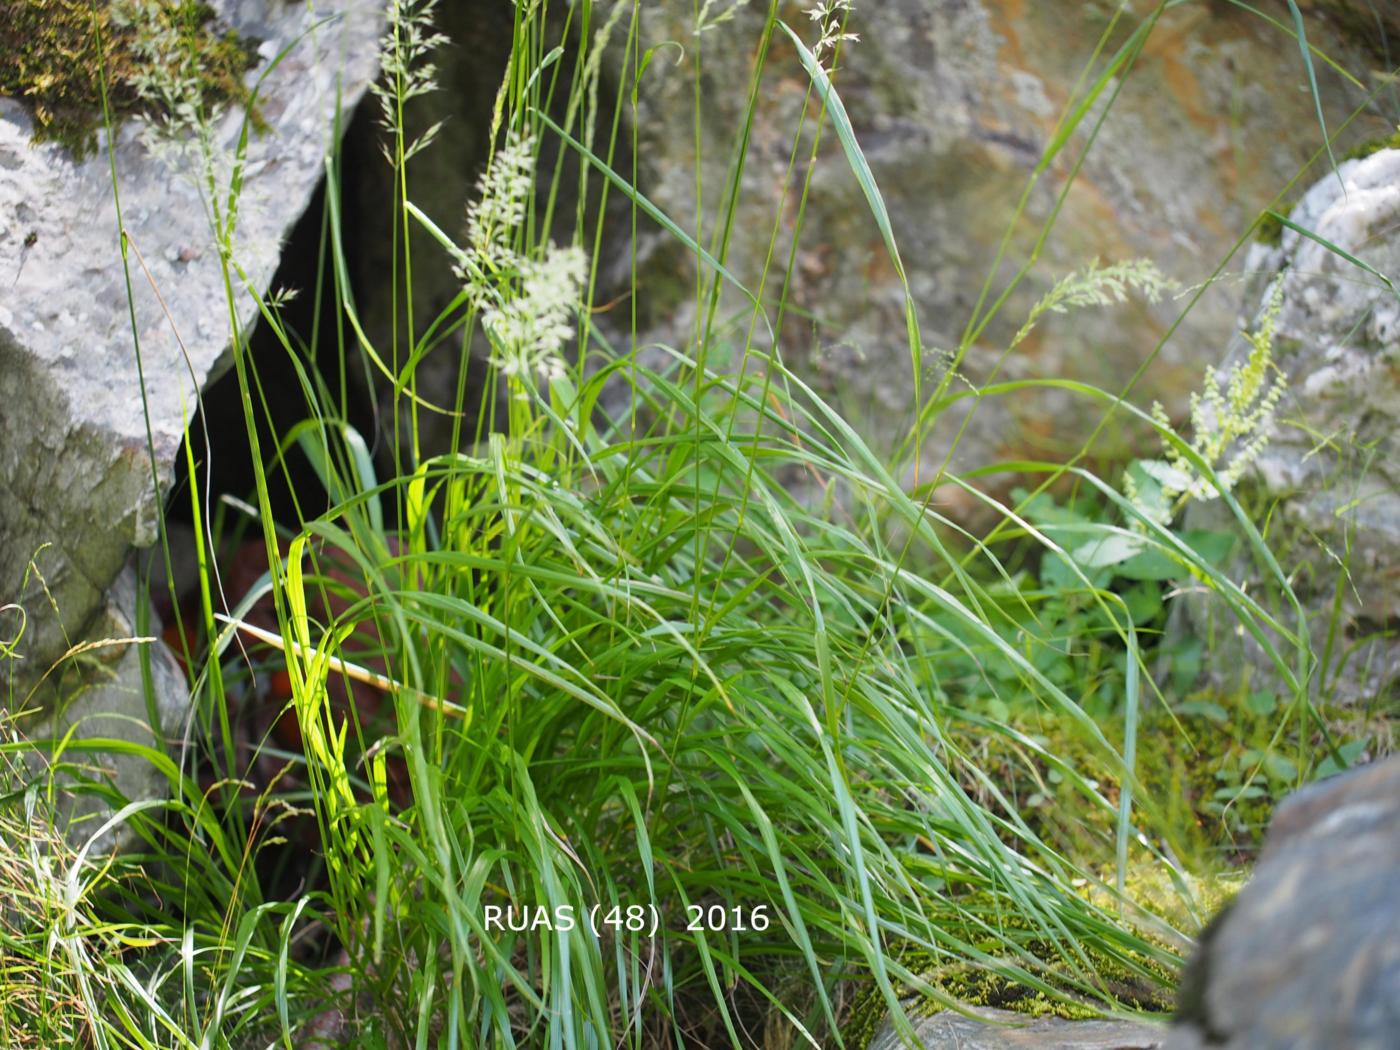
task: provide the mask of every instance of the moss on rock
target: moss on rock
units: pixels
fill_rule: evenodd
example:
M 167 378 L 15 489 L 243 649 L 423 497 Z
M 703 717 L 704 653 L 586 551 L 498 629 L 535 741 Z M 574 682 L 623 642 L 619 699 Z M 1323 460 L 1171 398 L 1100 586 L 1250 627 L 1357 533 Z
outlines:
M 1268 246 L 1276 246 L 1281 243 L 1284 226 L 1276 214 L 1270 212 L 1262 215 L 1255 228 L 1255 238 L 1258 242 Z
M 0 0 L 0 93 L 25 102 L 34 116 L 34 141 L 59 141 L 80 157 L 92 153 L 103 120 L 102 73 L 105 59 L 108 104 L 114 119 L 137 113 L 165 116 L 142 85 L 151 76 L 170 75 L 172 63 L 194 71 L 202 100 L 208 104 L 247 103 L 250 97 L 242 75 L 256 64 L 256 47 L 218 23 L 213 7 L 196 0 L 121 0 L 99 4 L 86 0 Z
M 965 1006 L 1009 1010 L 1032 1018 L 1055 1017 L 1071 1020 L 1085 1020 L 1101 1016 L 1106 1004 L 1093 1002 L 1077 993 L 1054 946 L 1036 935 L 1028 923 L 995 906 L 988 894 L 976 893 L 960 902 L 969 909 L 984 906 L 996 912 L 1004 933 L 1008 927 L 1026 934 L 1021 946 L 1044 965 L 1038 977 L 1059 993 L 1054 995 L 977 964 L 933 956 L 925 950 L 908 942 L 894 946 L 890 955 L 904 968 L 940 991 L 944 996 Z M 1176 973 L 1156 960 L 1134 954 L 1131 964 L 1086 945 L 1080 945 L 1106 998 L 1128 1008 L 1163 1014 L 1172 1009 Z M 871 983 L 862 990 L 848 1011 L 842 1026 L 842 1041 L 853 1049 L 868 1046 L 890 1014 L 881 992 Z M 906 1009 L 914 1019 L 931 1015 L 944 1008 L 935 998 L 921 998 L 915 989 L 896 990 L 907 996 Z M 996 952 L 995 943 L 978 944 L 975 932 L 963 929 L 959 934 L 980 950 Z
M 1400 126 L 1395 131 L 1388 135 L 1365 140 L 1349 148 L 1338 157 L 1338 161 L 1363 159 L 1385 149 L 1400 149 Z M 1276 246 L 1281 243 L 1284 226 L 1274 213 L 1268 213 L 1261 218 L 1255 227 L 1255 240 L 1269 246 Z M 1296 201 L 1291 201 L 1280 205 L 1278 211 L 1284 215 L 1290 213 Z
M 1395 131 L 1389 135 L 1367 140 L 1348 150 L 1344 155 L 1344 159 L 1363 159 L 1385 149 L 1400 149 L 1400 126 Z

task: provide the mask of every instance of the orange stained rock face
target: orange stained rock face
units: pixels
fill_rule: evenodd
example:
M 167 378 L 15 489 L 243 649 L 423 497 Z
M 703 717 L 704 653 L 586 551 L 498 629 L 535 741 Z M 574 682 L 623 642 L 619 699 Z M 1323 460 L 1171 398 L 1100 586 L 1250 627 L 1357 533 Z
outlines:
M 1203 148 L 1228 151 L 1229 137 L 1221 135 L 1230 113 L 1206 97 L 1200 76 L 1202 65 L 1217 67 L 1229 62 L 1233 45 L 1255 27 L 1205 5 L 1190 5 L 1164 13 L 1147 36 L 1136 62 L 1136 76 L 1147 74 L 1152 83 L 1153 108 L 1169 107 L 1202 133 L 1198 142 Z M 1085 44 L 1110 23 L 1088 25 L 1087 17 L 1082 25 L 1065 27 L 1063 19 L 1077 17 L 1065 4 L 1029 4 L 1024 0 L 984 0 L 994 29 L 1002 42 L 1000 50 L 1002 91 L 1011 102 L 1010 75 L 1020 70 L 1037 76 L 1052 106 L 1049 114 L 1022 113 L 1047 131 L 1055 124 L 1065 100 L 1057 86 L 1075 81 L 1074 73 L 1086 59 Z M 1123 30 L 1107 46 L 1110 54 L 1141 12 L 1122 21 Z
M 1026 25 L 1026 0 L 993 0 L 987 6 L 992 14 L 997 31 L 1005 42 L 1001 54 L 1008 65 L 1017 69 L 1030 69 L 1020 38 L 1020 28 Z
M 1211 29 L 1206 24 L 1213 18 L 1205 7 L 1195 7 L 1171 13 L 1171 17 L 1164 17 L 1144 43 L 1143 57 L 1152 60 L 1161 82 L 1182 112 L 1192 124 L 1207 133 L 1199 141 L 1209 145 L 1212 133 L 1219 127 L 1222 116 L 1203 97 L 1197 71 L 1185 57 L 1192 54 L 1192 40 L 1210 40 Z M 1212 59 L 1219 60 L 1218 47 L 1210 47 Z

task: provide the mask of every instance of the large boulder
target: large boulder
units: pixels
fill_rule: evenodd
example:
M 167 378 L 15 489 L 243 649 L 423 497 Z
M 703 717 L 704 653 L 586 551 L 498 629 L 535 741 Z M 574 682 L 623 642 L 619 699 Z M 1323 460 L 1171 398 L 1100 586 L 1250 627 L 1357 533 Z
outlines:
M 1245 265 L 1257 282 L 1250 311 L 1260 313 L 1278 296 L 1274 355 L 1288 382 L 1271 441 L 1258 460 L 1250 500 L 1270 510 L 1270 536 L 1307 617 L 1314 652 L 1331 656 L 1317 671 L 1309 689 L 1313 698 L 1341 702 L 1365 701 L 1387 695 L 1400 673 L 1400 643 L 1393 628 L 1400 619 L 1400 289 L 1386 281 L 1400 278 L 1400 150 L 1382 150 L 1367 157 L 1342 163 L 1337 174 L 1321 177 L 1292 209 L 1291 222 L 1313 236 L 1286 227 L 1276 246 L 1255 245 Z M 1210 639 L 1220 667 L 1239 667 L 1226 651 L 1241 648 L 1261 684 L 1276 677 L 1258 646 L 1215 620 L 1221 608 L 1200 594 L 1188 594 L 1177 620 L 1177 631 Z M 1233 573 L 1256 594 L 1269 594 L 1272 582 L 1260 567 L 1241 558 Z M 1224 511 L 1209 504 L 1192 509 L 1188 521 L 1201 526 L 1217 521 Z
M 1206 281 L 1257 215 L 1318 150 L 1321 137 L 1299 50 L 1291 37 L 1233 5 L 1185 4 L 1163 13 L 1130 74 L 1110 84 L 1113 105 L 1101 127 L 1090 117 L 1036 185 L 990 295 L 995 299 L 1057 203 L 1074 160 L 1097 134 L 1035 267 L 976 343 L 961 372 L 976 383 L 987 379 L 1030 308 L 1056 280 L 1091 262 L 1147 257 L 1188 287 Z M 924 328 L 928 391 L 941 373 L 937 349 L 957 346 L 1015 206 L 1118 5 L 1070 0 L 883 0 L 852 5 L 848 28 L 861 38 L 846 47 L 835 80 L 870 168 L 882 189 Z M 912 387 L 901 287 L 861 191 L 828 125 L 807 205 L 780 348 L 880 446 L 902 437 L 910 424 Z M 746 5 L 696 36 L 689 4 L 643 5 L 640 52 L 656 48 L 640 84 L 637 128 L 643 192 L 685 230 L 696 230 L 696 187 L 703 188 L 706 244 L 716 234 L 766 4 Z M 807 77 L 786 39 L 778 33 L 765 70 L 726 261 L 732 272 L 757 288 L 798 121 L 816 115 Z M 999 377 L 1074 377 L 1116 391 L 1128 381 L 1175 321 L 1184 300 L 1050 317 L 1000 366 Z M 1073 451 L 1099 413 L 1066 395 L 1041 394 L 981 402 L 961 439 L 955 468 L 1007 457 L 1057 457 Z M 1145 375 L 1134 397 L 1180 406 L 1234 322 L 1239 286 L 1229 279 L 1205 292 Z M 645 222 L 639 251 L 641 342 L 686 346 L 692 329 L 693 263 L 668 234 Z M 1380 24 L 1332 19 L 1319 10 L 1308 17 L 1310 41 L 1349 69 L 1369 69 Z M 1363 99 L 1364 91 L 1316 64 L 1328 127 L 1335 128 Z M 939 465 L 972 405 L 965 400 L 948 411 L 924 448 L 925 464 Z M 797 203 L 784 205 L 774 266 L 783 267 Z M 1362 115 L 1346 135 L 1372 139 L 1390 131 L 1381 119 Z M 815 31 L 797 6 L 785 4 L 781 14 L 811 43 Z M 695 76 L 701 77 L 700 180 L 696 180 Z M 740 321 L 716 343 L 741 341 L 747 326 Z M 968 498 L 950 490 L 951 510 L 967 509 Z M 619 41 L 609 62 L 620 70 L 624 51 Z M 774 296 L 783 278 L 769 275 L 766 295 Z M 708 359 L 722 362 L 725 347 L 712 344 Z M 743 311 L 737 295 L 725 307 Z
M 1251 882 L 1204 933 L 1183 981 L 1180 1011 L 1163 1050 L 1381 1050 L 1395 1046 L 1400 1026 L 1400 850 L 1400 758 L 1395 757 L 1297 792 L 1278 809 Z
M 992 291 L 995 298 L 1057 204 L 1075 158 L 1094 140 L 1036 265 L 973 347 L 959 372 L 970 380 L 1063 375 L 1120 390 L 1177 321 L 1184 299 L 1047 317 L 1008 359 L 1000 353 L 1036 301 L 1060 278 L 1093 262 L 1149 258 L 1187 287 L 1207 280 L 1259 213 L 1315 155 L 1322 137 L 1297 44 L 1278 28 L 1231 5 L 1203 3 L 1175 7 L 1160 17 L 1130 75 L 1109 85 L 1114 103 L 1101 127 L 1098 107 L 1035 186 Z M 973 309 L 1019 198 L 1118 5 L 1064 0 L 883 0 L 853 5 L 849 28 L 861 37 L 846 49 L 835 82 L 889 210 L 925 334 L 924 391 L 933 388 Z M 631 110 L 630 3 L 615 24 L 612 3 L 598 4 L 588 32 L 603 37 L 601 108 L 619 95 L 637 141 L 638 189 L 682 227 L 714 247 L 767 4 L 704 5 L 718 19 L 697 36 L 691 4 L 642 4 L 638 53 L 651 53 Z M 864 197 L 828 124 L 806 207 L 780 346 L 786 360 L 843 410 L 877 448 L 889 448 L 909 430 L 913 408 L 902 290 Z M 452 43 L 435 54 L 440 92 L 415 101 L 407 116 L 411 134 L 446 120 L 437 141 L 409 165 L 409 196 L 444 230 L 457 237 L 489 146 L 486 133 L 512 30 L 509 12 L 444 4 L 437 21 Z M 780 33 L 767 60 L 726 258 L 729 270 L 757 290 L 775 220 L 781 224 L 765 295 L 771 301 L 781 283 L 797 204 L 777 197 L 806 104 L 806 149 L 817 108 L 794 50 Z M 628 300 L 631 226 L 624 195 L 611 192 L 596 300 L 630 307 L 596 312 L 592 321 L 616 346 L 631 346 L 630 318 L 637 311 L 637 345 L 689 346 L 694 330 L 695 259 L 675 238 L 643 216 L 637 228 L 638 296 Z M 955 468 L 1002 458 L 1059 457 L 1073 451 L 1099 415 L 1068 393 L 1009 398 L 953 404 L 925 443 L 924 463 L 938 466 L 962 426 Z M 346 212 L 372 233 L 354 261 L 362 322 L 377 346 L 389 347 L 404 319 L 382 279 L 393 244 L 383 202 L 395 190 L 372 133 L 348 142 Z M 1179 410 L 1236 320 L 1239 278 L 1230 274 L 1203 293 L 1142 378 L 1134 396 Z M 1384 31 L 1340 1 L 1306 6 L 1310 41 L 1349 71 L 1371 68 Z M 420 332 L 459 290 L 438 244 L 414 229 L 414 316 Z M 417 365 L 418 395 L 437 405 L 452 404 L 461 368 L 469 366 L 468 393 L 482 385 L 484 346 L 466 362 L 449 339 Z M 731 291 L 721 303 L 719 334 L 706 348 L 711 366 L 737 368 L 746 299 Z M 1364 98 L 1364 91 L 1319 61 L 1316 71 L 1328 127 L 1340 126 Z M 425 412 L 418 423 L 425 450 L 445 449 L 452 419 Z M 1392 129 L 1365 111 L 1346 128 L 1346 142 L 1382 137 Z M 547 132 L 542 147 L 543 188 L 551 187 L 558 144 Z M 554 210 L 557 238 L 571 233 L 575 202 L 560 199 Z M 813 29 L 800 6 L 789 3 L 779 13 L 811 42 Z M 947 510 L 972 510 L 971 498 L 950 487 Z M 702 90 L 697 181 L 695 78 Z
M 0 604 L 17 603 L 27 611 L 27 627 L 10 668 L 20 699 L 74 644 L 109 636 L 113 624 L 134 626 L 134 587 L 113 588 L 134 549 L 153 544 L 177 451 L 201 390 L 229 361 L 230 325 L 223 271 L 201 188 L 199 159 L 166 150 L 152 151 L 138 122 L 123 123 L 92 157 L 80 158 L 59 142 L 31 143 L 34 119 L 22 99 L 0 98 L 0 254 L 7 268 L 0 284 Z M 374 0 L 332 0 L 312 6 L 269 0 L 215 0 L 221 22 L 258 48 L 250 85 L 285 48 L 288 52 L 263 80 L 238 213 L 236 256 L 244 275 L 234 277 L 238 321 L 246 330 L 256 318 L 256 305 L 242 288 L 266 289 L 279 262 L 281 242 L 322 177 L 338 107 L 352 107 L 376 73 L 383 5 Z M 95 670 L 38 697 L 48 707 L 72 700 L 73 691 L 102 692 L 104 713 L 148 721 L 146 700 L 126 669 L 115 677 Z M 159 714 L 176 725 L 186 703 L 182 683 L 158 657 Z M 243 113 L 234 108 L 212 128 L 215 146 L 227 156 L 237 140 Z M 129 273 L 123 269 L 113 171 L 130 255 Z M 68 710 L 93 709 L 90 696 Z M 25 730 L 42 732 L 31 718 Z M 89 730 L 106 735 L 108 723 Z

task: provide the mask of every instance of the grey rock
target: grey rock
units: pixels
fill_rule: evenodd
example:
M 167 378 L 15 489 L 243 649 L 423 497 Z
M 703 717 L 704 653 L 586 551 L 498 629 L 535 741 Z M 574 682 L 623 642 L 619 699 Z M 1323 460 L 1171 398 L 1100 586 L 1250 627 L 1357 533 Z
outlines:
M 1382 1050 L 1394 1047 L 1400 1027 L 1400 808 L 1400 757 L 1394 757 L 1300 791 L 1279 807 L 1254 874 L 1240 894 L 1205 932 L 1183 981 L 1180 1012 L 1162 1050 L 1185 1050 L 1206 1046 L 1227 1050 Z
M 1260 19 L 1218 3 L 1168 10 L 1098 134 L 1039 261 L 959 370 L 972 381 L 1064 375 L 1119 390 L 1176 319 L 1183 303 L 1140 304 L 1048 318 L 1009 360 L 1000 349 L 1053 282 L 1094 260 L 1152 259 L 1185 285 L 1204 282 L 1256 215 L 1311 157 L 1320 134 L 1295 47 Z M 942 375 L 936 348 L 956 346 L 1018 198 L 1116 4 L 1062 0 L 883 0 L 854 6 L 851 27 L 862 39 L 848 49 L 835 81 L 888 206 L 924 326 L 926 392 Z M 844 411 L 878 450 L 903 437 L 912 418 L 911 371 L 900 288 L 864 199 L 828 126 L 813 181 L 789 291 L 793 307 L 778 343 L 785 361 Z M 638 187 L 685 230 L 696 230 L 695 63 L 701 79 L 700 143 L 706 242 L 713 231 L 740 129 L 765 5 L 736 3 L 733 16 L 695 37 L 691 4 L 641 4 L 641 51 L 654 54 L 637 91 Z M 410 133 L 447 119 L 440 138 L 409 169 L 410 195 L 444 231 L 458 236 L 480 166 L 508 20 L 467 5 L 443 5 L 438 21 L 453 43 L 436 56 L 442 90 L 409 112 Z M 809 83 L 789 45 L 780 35 L 767 63 L 726 262 L 731 271 L 756 288 Z M 1101 411 L 1066 393 L 1045 391 L 1033 397 L 959 401 L 949 407 L 923 449 L 924 476 L 940 463 L 967 416 L 953 467 L 1071 451 Z M 694 324 L 694 261 L 671 235 L 642 218 L 638 245 L 637 346 L 687 347 Z M 1226 277 L 1204 293 L 1138 385 L 1134 397 L 1180 409 L 1235 324 L 1239 278 Z M 453 339 L 431 352 L 417 369 L 418 395 L 437 406 L 452 404 L 462 367 L 470 368 L 468 391 L 481 386 L 483 346 L 465 358 Z M 439 246 L 424 236 L 414 250 L 414 313 L 420 332 L 458 290 Z M 611 302 L 628 291 L 632 245 L 624 197 L 613 192 L 607 221 L 597 302 Z M 1369 59 L 1370 31 L 1355 17 L 1344 23 L 1310 10 L 1309 39 L 1349 68 Z M 363 172 L 362 201 L 346 200 L 346 211 L 380 224 L 389 179 L 372 141 L 346 163 Z M 1064 162 L 1038 182 L 1018 230 L 1017 261 L 1063 189 Z M 629 96 L 632 85 L 624 17 L 603 52 L 603 91 Z M 392 343 L 392 304 L 362 280 L 361 319 L 377 346 Z M 1328 126 L 1338 125 L 1361 100 L 1354 87 L 1318 65 Z M 419 421 L 425 449 L 443 451 L 452 420 L 428 411 Z M 738 354 L 746 323 L 728 326 L 707 349 L 712 364 Z M 592 318 L 614 345 L 630 346 L 629 309 Z M 371 275 L 387 269 L 388 236 L 368 245 L 357 265 Z M 1384 120 L 1363 113 L 1348 132 L 1364 139 L 1390 132 Z M 950 485 L 942 509 L 972 515 L 977 501 Z M 785 264 L 795 207 L 783 211 L 774 260 Z M 742 318 L 747 301 L 730 290 L 719 315 Z M 557 236 L 569 236 L 573 201 L 556 206 Z M 608 25 L 614 3 L 595 4 L 592 33 Z M 551 175 L 556 141 L 545 133 L 542 169 Z M 809 21 L 784 9 L 791 24 L 811 41 Z M 619 388 L 603 408 L 619 412 L 629 397 Z M 1064 158 L 1087 146 L 1087 124 Z
M 1259 278 L 1252 304 L 1256 312 L 1273 293 L 1275 279 L 1281 282 L 1282 303 L 1276 326 L 1276 357 L 1289 385 L 1270 444 L 1256 464 L 1262 501 L 1274 505 L 1271 534 L 1309 619 L 1315 652 L 1324 652 L 1336 600 L 1339 616 L 1331 666 L 1313 684 L 1313 695 L 1353 703 L 1385 695 L 1400 673 L 1400 643 L 1392 628 L 1400 617 L 1400 293 L 1316 241 L 1286 228 L 1278 246 L 1253 248 L 1245 267 Z M 1293 210 L 1290 220 L 1386 275 L 1400 275 L 1400 150 L 1386 150 L 1341 165 L 1338 174 L 1320 177 Z M 1219 607 L 1197 594 L 1184 601 L 1184 629 L 1212 640 L 1213 650 L 1241 646 L 1263 682 L 1274 674 L 1260 650 L 1214 620 Z M 1257 593 L 1268 593 L 1268 577 L 1242 558 L 1234 573 Z M 1207 504 L 1191 512 L 1187 523 L 1207 526 L 1223 512 Z M 1338 565 L 1349 557 L 1349 571 L 1338 592 Z
M 916 1045 L 924 1050 L 1157 1050 L 1161 1045 L 1165 1029 L 1159 1026 L 1119 1020 L 1069 1020 L 1058 1018 L 1031 1018 L 1009 1011 L 979 1007 L 974 1018 L 947 1010 L 915 1021 Z M 891 1025 L 886 1025 L 869 1044 L 869 1050 L 901 1050 L 906 1044 Z
M 1091 261 L 1148 257 L 1187 286 L 1205 282 L 1261 208 L 1302 168 L 1320 136 L 1295 46 L 1261 20 L 1223 4 L 1193 4 L 1166 11 L 1103 124 L 1038 263 L 974 346 L 961 370 L 971 381 L 1064 375 L 1118 391 L 1175 321 L 1183 302 L 1082 311 L 1046 322 L 1006 361 L 1000 350 L 1050 284 Z M 1074 0 L 883 0 L 853 6 L 849 27 L 862 38 L 847 49 L 835 81 L 890 214 L 922 320 L 927 348 L 925 393 L 941 375 L 932 348 L 957 346 L 1013 209 L 1115 5 Z M 912 387 L 901 290 L 873 219 L 829 126 L 811 187 L 790 293 L 793 307 L 779 341 L 785 359 L 841 407 L 878 449 L 903 435 L 910 424 Z M 642 190 L 687 231 L 696 228 L 693 76 L 698 61 L 704 100 L 700 130 L 706 222 L 716 223 L 743 114 L 764 5 L 748 5 L 696 38 L 687 4 L 644 5 L 641 49 L 658 48 L 641 84 L 638 127 Z M 768 57 L 726 265 L 754 287 L 770 242 L 777 196 L 807 99 L 808 79 L 781 34 Z M 954 469 L 1030 454 L 1051 458 L 1073 451 L 1101 410 L 1064 393 L 980 400 L 952 462 Z M 1162 350 L 1133 395 L 1179 409 L 1234 326 L 1239 279 L 1226 279 L 1207 291 Z M 668 235 L 647 225 L 639 248 L 641 344 L 687 345 L 694 285 L 690 260 Z M 1070 160 L 1086 146 L 1091 120 L 1030 194 L 1011 263 L 1022 261 L 1037 228 L 1055 206 Z M 950 405 L 923 448 L 925 478 L 942 460 L 975 402 Z M 1347 65 L 1362 66 L 1361 53 L 1321 18 L 1309 20 L 1310 39 Z M 1361 100 L 1352 88 L 1325 73 L 1322 94 L 1332 126 Z M 949 485 L 944 510 L 970 514 L 976 501 Z M 774 258 L 784 265 L 795 206 L 789 201 Z M 741 323 L 709 346 L 712 361 L 746 330 Z M 1369 118 L 1359 137 L 1379 137 L 1391 129 Z M 744 302 L 736 294 L 720 309 L 742 316 Z M 991 293 L 995 298 L 1012 272 L 1005 264 Z M 790 23 L 811 42 L 807 19 Z M 622 69 L 620 44 L 609 63 Z
M 59 144 L 32 145 L 30 120 L 18 100 L 0 99 L 0 527 L 0 603 L 19 602 L 29 614 L 16 674 L 20 695 L 75 643 L 101 632 L 107 609 L 130 620 L 133 600 L 112 595 L 112 587 L 134 548 L 154 543 L 161 509 L 155 485 L 168 486 L 187 417 L 195 413 L 198 392 L 227 364 L 230 326 L 222 272 L 194 163 L 152 155 L 134 122 L 119 126 L 93 158 L 79 162 Z M 376 72 L 382 5 L 375 0 L 333 0 L 313 6 L 270 0 L 215 0 L 217 12 L 239 33 L 259 38 L 263 59 L 294 45 L 263 83 L 259 107 L 268 129 L 251 139 L 235 242 L 248 286 L 265 290 L 278 264 L 282 238 L 298 217 L 322 175 L 337 103 L 352 107 Z M 131 254 L 130 279 L 140 357 L 135 353 L 108 152 L 110 147 Z M 241 112 L 228 112 L 213 129 L 216 144 L 231 149 L 239 132 Z M 246 329 L 257 313 L 236 274 L 238 324 Z M 118 711 L 145 718 L 145 704 L 98 691 L 88 701 L 107 695 Z
M 105 643 L 93 649 L 75 684 L 69 678 L 60 690 L 50 727 L 54 738 L 61 739 L 72 728 L 74 740 L 97 738 L 161 750 L 168 736 L 179 741 L 187 712 L 188 695 L 184 673 L 167 647 L 150 636 L 140 636 L 130 616 L 137 600 L 137 576 L 133 566 L 123 570 L 108 592 L 108 603 L 91 626 L 89 642 Z M 53 754 L 85 779 L 105 780 L 127 800 L 154 797 L 161 789 L 150 764 L 107 751 Z M 95 795 L 79 795 L 62 799 L 65 820 L 75 841 L 90 838 L 109 815 L 109 808 Z M 149 694 L 142 679 L 141 648 L 147 648 L 151 683 Z M 123 830 L 119 826 L 108 831 L 106 841 L 120 840 Z

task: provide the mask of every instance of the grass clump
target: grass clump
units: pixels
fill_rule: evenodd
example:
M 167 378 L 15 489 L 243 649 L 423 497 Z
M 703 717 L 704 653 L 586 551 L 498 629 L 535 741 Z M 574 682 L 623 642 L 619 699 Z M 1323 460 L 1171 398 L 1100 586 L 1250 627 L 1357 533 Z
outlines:
M 220 30 L 213 7 L 198 0 L 110 0 L 101 4 L 82 0 L 0 0 L 0 92 L 23 101 L 34 116 L 34 142 L 59 141 L 80 158 L 92 153 L 102 121 L 102 79 L 104 64 L 109 102 L 116 117 L 138 114 L 168 118 L 174 94 L 164 87 L 175 77 L 196 85 L 205 105 L 247 104 L 249 95 L 242 76 L 257 63 L 255 46 L 230 30 Z
M 494 152 L 459 231 L 439 228 L 408 198 L 406 169 L 437 134 L 406 138 L 403 104 L 431 89 L 432 2 L 394 4 L 379 95 L 394 183 L 390 290 L 401 307 L 386 346 L 371 343 L 351 296 L 337 171 L 328 178 L 318 290 L 336 317 L 300 343 L 279 302 L 247 289 L 294 370 L 305 416 L 280 430 L 259 415 L 267 377 L 237 323 L 243 293 L 220 174 L 241 165 L 205 165 L 233 324 L 231 354 L 256 475 L 254 490 L 208 514 L 207 493 L 188 491 L 199 569 L 188 655 L 196 717 L 180 760 L 149 752 L 171 789 L 168 802 L 113 806 L 142 845 L 102 874 L 91 905 L 129 946 L 83 1003 L 97 1042 L 118 1045 L 600 1046 L 835 1045 L 882 1009 L 908 1034 L 904 1004 L 978 1000 L 1068 1016 L 1159 1006 L 1182 940 L 1136 928 L 1127 861 L 1176 870 L 1161 840 L 1155 784 L 1142 774 L 1141 709 L 1166 691 L 1147 672 L 1171 580 L 1208 589 L 1270 653 L 1298 653 L 1297 693 L 1307 689 L 1307 636 L 1221 571 L 1217 537 L 1195 535 L 1079 464 L 988 464 L 971 476 L 937 475 L 984 506 L 997 524 L 980 535 L 940 514 L 930 484 L 870 447 L 777 353 L 788 304 L 772 273 L 731 273 L 720 234 L 735 218 L 745 153 L 739 148 L 713 237 L 693 235 L 645 199 L 625 135 L 626 100 L 599 91 L 599 51 L 639 31 L 625 4 L 599 25 L 585 2 L 550 20 L 542 4 L 515 6 L 515 43 L 491 127 Z M 633 226 L 655 221 L 697 260 L 695 329 L 681 346 L 615 347 L 593 323 L 607 194 L 624 196 Z M 1058 384 L 1089 405 L 1127 413 L 1168 442 L 1170 465 L 1235 513 L 1227 538 L 1266 558 L 1261 536 L 1213 469 L 1264 418 L 1250 408 L 1266 385 L 1263 365 L 1220 396 L 1247 422 L 1216 450 L 1177 438 L 1163 419 L 1085 384 Z M 829 116 L 897 269 L 894 231 L 833 83 L 852 4 L 819 4 L 815 51 L 797 49 L 814 112 Z M 1094 265 L 1056 285 L 1007 350 L 1045 313 L 1158 297 L 1168 282 L 1148 263 Z M 790 234 L 793 264 L 817 142 L 798 127 L 771 232 L 774 249 Z M 1011 753 L 1062 792 L 1064 818 L 1093 832 L 1077 852 L 991 757 Z M 266 573 L 219 604 L 214 554 L 247 528 L 261 544 Z M 916 412 L 914 449 L 957 399 L 1027 396 L 1059 381 L 1017 381 L 952 393 L 949 379 Z M 376 376 L 386 410 L 383 434 L 359 434 L 332 374 Z M 413 316 L 412 272 L 430 261 L 456 273 L 461 292 L 435 317 Z M 277 521 L 268 485 L 296 448 L 315 472 L 292 519 Z M 541 145 L 551 135 L 577 166 L 576 214 L 557 211 L 565 164 L 541 173 Z M 464 377 L 473 340 L 485 342 L 491 373 L 473 416 Z M 753 54 L 752 98 L 759 98 L 771 42 L 785 30 L 772 10 Z M 986 301 L 950 359 L 949 377 L 1011 289 Z M 429 355 L 450 355 L 463 376 L 453 391 L 426 379 Z M 914 383 L 925 365 L 912 293 L 905 307 Z M 1073 105 L 1043 167 L 1099 106 Z M 448 448 L 423 441 L 428 413 L 453 419 Z M 1134 51 L 1126 44 L 1085 97 L 1125 74 Z M 250 673 L 246 640 L 256 638 L 277 655 Z M 1055 732 L 1031 739 L 1027 712 L 1052 720 Z M 620 75 L 640 79 L 651 57 L 633 54 Z M 269 712 L 264 677 L 284 683 Z M 1000 494 L 1037 474 L 1041 487 Z
M 62 953 L 49 951 L 50 933 L 75 924 L 63 918 L 64 896 L 58 874 L 75 852 L 36 811 L 36 798 L 22 795 L 23 780 L 9 754 L 0 754 L 0 814 L 0 1043 L 18 1050 L 39 1050 L 46 1047 L 79 1045 L 86 1023 L 80 973 Z

